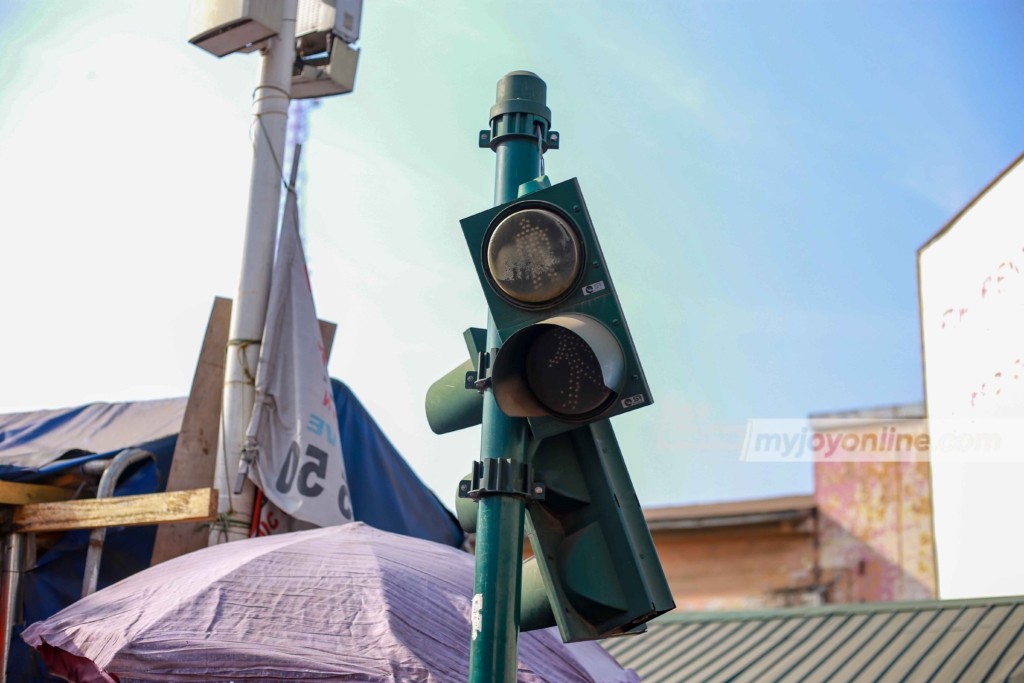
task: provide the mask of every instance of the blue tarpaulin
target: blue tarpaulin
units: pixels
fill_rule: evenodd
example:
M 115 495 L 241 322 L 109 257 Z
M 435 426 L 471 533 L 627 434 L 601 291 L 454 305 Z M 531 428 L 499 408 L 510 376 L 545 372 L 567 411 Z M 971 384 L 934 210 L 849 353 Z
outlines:
M 347 476 L 350 484 L 354 519 L 383 530 L 421 538 L 457 547 L 463 543 L 463 532 L 454 517 L 439 501 L 433 492 L 425 486 L 390 442 L 348 386 L 333 378 L 332 385 Z
M 346 384 L 332 379 L 344 460 L 350 486 L 354 519 L 384 530 L 458 547 L 463 543 L 463 534 L 455 518 L 414 473 Z M 47 675 L 38 655 L 17 636 L 26 625 L 47 618 L 80 598 L 89 531 L 66 532 L 56 544 L 39 556 L 34 567 L 23 574 L 23 620 L 16 629 L 8 672 L 8 681 L 59 681 Z M 99 589 L 149 567 L 156 526 L 108 528 L 100 570 Z M 153 493 L 165 490 L 177 434 L 144 443 L 123 443 L 122 448 L 140 446 L 154 454 L 154 459 L 141 461 L 126 472 L 116 489 L 116 496 Z M 57 471 L 80 466 L 84 461 L 114 454 L 83 454 L 75 439 L 89 430 L 78 421 L 66 452 L 73 456 L 36 467 L 0 465 L 0 480 L 33 481 Z M 24 415 L 17 416 L 20 431 L 19 448 L 31 450 L 31 441 L 23 436 L 34 428 L 50 449 L 62 436 L 52 432 L 68 422 L 54 417 L 54 411 L 46 411 L 49 430 L 27 424 Z M 3 438 L 4 417 L 0 415 L 0 442 Z M 109 429 L 111 420 L 107 419 L 98 428 Z M 83 409 L 68 409 L 77 416 Z M 132 411 L 114 411 L 129 416 Z

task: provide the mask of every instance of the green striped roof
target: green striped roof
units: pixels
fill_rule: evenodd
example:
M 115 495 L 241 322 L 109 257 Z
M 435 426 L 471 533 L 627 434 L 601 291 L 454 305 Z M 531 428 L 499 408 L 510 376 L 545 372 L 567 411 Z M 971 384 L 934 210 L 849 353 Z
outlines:
M 647 634 L 604 641 L 605 648 L 624 666 L 636 670 L 645 683 L 773 683 L 962 682 L 966 683 L 1003 682 L 1024 683 L 1024 596 L 971 600 L 841 605 L 761 611 L 735 612 L 670 613 L 650 623 Z

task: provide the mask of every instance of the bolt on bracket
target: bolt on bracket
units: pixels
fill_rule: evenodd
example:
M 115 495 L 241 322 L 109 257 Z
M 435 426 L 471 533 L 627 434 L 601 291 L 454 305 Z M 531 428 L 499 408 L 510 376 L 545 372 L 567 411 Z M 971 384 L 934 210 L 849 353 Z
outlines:
M 489 353 L 485 351 L 479 352 L 475 371 L 468 371 L 465 376 L 465 389 L 474 389 L 481 393 L 491 386 L 491 381 L 490 364 L 491 356 L 497 353 L 496 347 Z

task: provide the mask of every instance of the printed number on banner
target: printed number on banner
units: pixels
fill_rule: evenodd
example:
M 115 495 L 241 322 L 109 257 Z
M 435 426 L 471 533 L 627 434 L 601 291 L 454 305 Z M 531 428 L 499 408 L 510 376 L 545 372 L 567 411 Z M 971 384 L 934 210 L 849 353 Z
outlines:
M 319 483 L 310 483 L 310 477 L 313 475 L 322 480 L 326 479 L 329 454 L 311 444 L 307 445 L 305 456 L 312 459 L 299 466 L 299 447 L 297 442 L 292 442 L 276 482 L 276 490 L 283 494 L 288 494 L 297 481 L 299 494 L 308 497 L 315 497 L 320 495 L 324 489 Z

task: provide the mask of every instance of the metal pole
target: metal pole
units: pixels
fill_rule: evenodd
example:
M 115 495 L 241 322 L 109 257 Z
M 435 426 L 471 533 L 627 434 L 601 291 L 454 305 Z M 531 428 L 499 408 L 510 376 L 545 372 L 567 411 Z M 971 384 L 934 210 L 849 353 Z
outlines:
M 469 683 L 513 683 L 517 678 L 517 664 L 525 502 L 520 496 L 495 493 L 481 497 L 478 504 L 476 556 Z M 535 125 L 545 137 L 550 124 L 550 113 L 546 106 L 546 84 L 531 72 L 517 71 L 506 75 L 498 84 L 497 101 L 491 112 L 491 146 L 496 153 L 495 206 L 516 199 L 519 186 L 541 175 L 541 154 Z M 507 458 L 520 463 L 526 458 L 528 426 L 524 418 L 508 418 L 498 408 L 491 390 L 484 394 L 481 458 Z M 493 320 L 488 316 L 487 349 L 501 346 Z
M 156 457 L 151 453 L 141 449 L 130 448 L 122 451 L 111 460 L 103 461 L 103 472 L 99 482 L 96 495 L 97 499 L 107 498 L 113 496 L 120 476 L 129 466 L 141 460 Z M 95 592 L 97 588 L 106 532 L 106 526 L 91 530 L 85 565 L 82 594 L 83 598 Z
M 3 641 L 0 653 L 0 683 L 6 683 L 11 642 L 20 604 L 19 599 L 20 583 L 24 549 L 24 534 L 16 533 L 6 534 L 5 540 L 3 572 L 0 584 L 0 626 L 3 630 Z
M 210 544 L 247 538 L 255 496 L 253 483 L 246 481 L 242 494 L 234 494 L 233 490 L 245 434 L 253 410 L 256 368 L 266 315 L 277 232 L 288 110 L 293 65 L 295 60 L 295 21 L 297 0 L 282 0 L 283 20 L 280 34 L 270 39 L 262 54 L 260 82 L 253 95 L 254 118 L 251 131 L 253 150 L 250 190 L 239 289 L 233 306 L 224 383 L 221 429 L 216 466 L 216 486 L 219 492 L 219 520 L 211 527 Z

